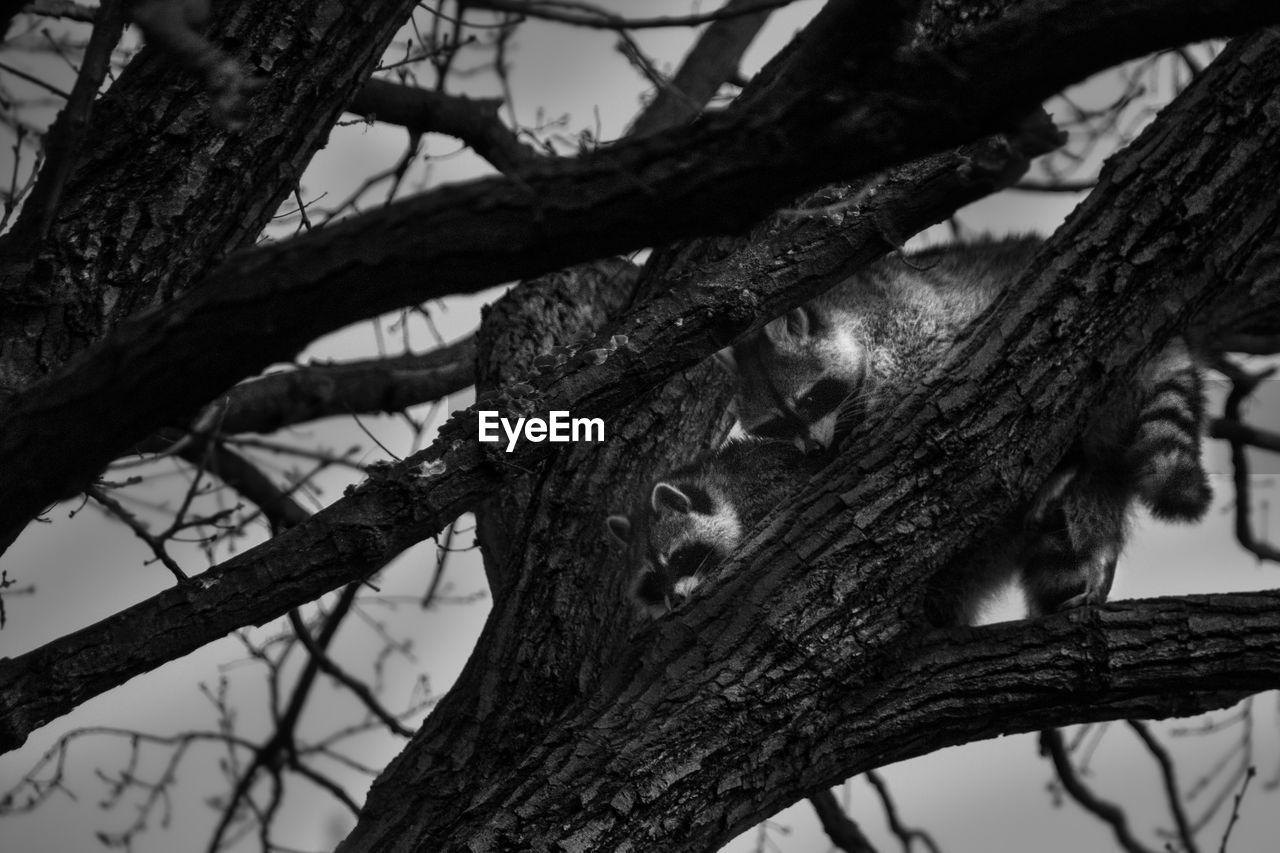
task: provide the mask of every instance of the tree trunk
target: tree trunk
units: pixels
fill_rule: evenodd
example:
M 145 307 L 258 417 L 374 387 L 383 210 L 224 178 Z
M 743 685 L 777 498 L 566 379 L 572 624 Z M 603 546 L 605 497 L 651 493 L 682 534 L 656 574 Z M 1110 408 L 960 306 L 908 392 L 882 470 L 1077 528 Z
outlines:
M 1054 238 L 1000 308 L 911 396 L 867 425 L 844 455 L 763 524 L 707 595 L 660 622 L 621 630 L 620 578 L 598 581 L 610 553 L 579 521 L 610 508 L 568 504 L 563 515 L 545 511 L 547 538 L 529 537 L 523 572 L 506 588 L 461 679 L 379 781 L 343 850 L 710 850 L 783 805 L 860 771 L 952 744 L 1051 725 L 1124 716 L 1159 717 L 1221 707 L 1246 692 L 1280 685 L 1276 595 L 1230 595 L 1089 609 L 1034 622 L 929 633 L 922 627 L 920 589 L 1041 481 L 1090 410 L 1211 301 L 1237 304 L 1278 290 L 1280 166 L 1270 154 L 1280 140 L 1280 62 L 1265 33 L 1234 45 L 1105 174 L 1099 188 Z M 989 704 L 979 720 L 964 709 L 977 678 Z
M 34 244 L 19 239 L 28 232 L 29 209 L 8 237 L 0 240 L 0 326 L 0 400 L 67 361 L 125 318 L 169 301 L 233 252 L 252 244 L 299 178 L 355 91 L 361 86 L 416 3 L 405 0 L 381 0 L 353 5 L 291 1 L 236 0 L 218 4 L 209 30 L 224 49 L 267 83 L 252 96 L 250 121 L 239 131 L 222 130 L 213 119 L 202 81 L 166 54 L 149 47 L 125 69 L 95 106 L 86 136 L 93 148 L 83 151 L 60 197 L 53 228 L 45 240 Z

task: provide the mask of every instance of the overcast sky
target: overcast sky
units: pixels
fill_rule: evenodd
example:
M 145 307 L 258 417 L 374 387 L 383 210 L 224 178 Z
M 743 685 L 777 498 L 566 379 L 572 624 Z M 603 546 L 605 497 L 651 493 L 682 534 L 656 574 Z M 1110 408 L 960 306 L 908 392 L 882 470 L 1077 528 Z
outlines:
M 1052 775 L 1030 735 L 959 747 L 885 770 L 903 820 L 929 830 L 948 853 L 1030 850 L 1054 853 L 1115 849 L 1106 830 L 1071 802 L 1055 809 L 1046 787 Z M 53 525 L 34 525 L 0 561 L 11 577 L 39 583 L 37 596 L 11 599 L 0 654 L 17 655 L 166 588 L 169 579 L 123 527 L 105 522 L 92 508 L 67 521 L 72 504 L 53 511 Z M 535 23 L 527 25 L 511 49 L 512 109 L 525 126 L 563 118 L 566 139 L 585 129 L 604 140 L 617 137 L 635 114 L 647 84 L 619 58 L 610 34 Z M 9 789 L 62 733 L 81 726 L 114 726 L 165 734 L 216 725 L 210 703 L 197 684 L 213 689 L 226 677 L 246 731 L 262 732 L 261 671 L 246 660 L 242 645 L 230 638 L 134 681 L 35 733 L 24 749 L 0 759 L 0 788 Z M 426 672 L 437 696 L 456 677 L 487 613 L 488 601 L 476 552 L 454 554 L 446 575 L 446 600 L 421 619 L 408 600 L 421 594 L 425 568 L 434 562 L 434 546 L 428 542 L 403 556 L 385 573 L 367 619 L 343 629 L 344 653 L 358 661 L 380 642 L 371 622 L 393 617 L 413 642 L 413 655 L 387 662 L 392 706 L 409 702 L 413 677 Z M 1205 524 L 1177 528 L 1141 520 L 1119 570 L 1112 598 L 1274 587 L 1276 568 L 1258 566 L 1232 540 L 1230 470 L 1224 448 L 1209 450 L 1217 500 Z M 80 799 L 61 798 L 38 812 L 0 822 L 0 848 L 35 853 L 98 849 L 94 831 L 119 831 L 131 821 L 129 809 L 99 810 L 106 789 L 93 771 L 118 772 L 128 753 L 118 738 L 102 737 L 83 742 L 73 754 L 70 786 Z M 391 166 L 404 151 L 405 132 L 357 123 L 335 130 L 303 180 L 304 198 L 343 199 L 371 172 Z M 1119 723 L 1106 731 L 1091 766 L 1098 789 L 1131 809 L 1137 830 L 1170 822 L 1158 808 L 1158 777 Z M 183 760 L 171 830 L 154 830 L 137 840 L 138 851 L 192 850 L 189 838 L 207 839 L 215 815 L 201 799 L 225 793 L 215 750 L 205 746 Z M 1246 801 L 1232 848 L 1237 853 L 1266 849 L 1280 826 L 1275 792 L 1263 792 L 1277 770 L 1275 696 L 1267 694 L 1255 702 L 1254 749 L 1261 776 Z M 963 220 L 973 231 L 1049 233 L 1078 200 L 1073 196 L 1008 193 L 965 210 Z M 301 849 L 329 849 L 351 823 L 343 809 L 317 790 L 296 782 L 284 814 L 297 828 L 280 839 Z M 426 141 L 431 163 L 416 165 L 408 181 L 434 185 L 485 175 L 489 169 L 453 141 L 434 136 Z M 807 805 L 801 803 L 770 822 L 764 849 L 803 853 L 828 849 Z M 362 427 L 335 421 L 301 431 L 336 447 L 370 443 L 363 429 L 403 451 L 411 433 L 395 419 L 366 418 Z M 801 2 L 777 14 L 743 65 L 750 74 L 798 29 L 819 3 Z M 1189 786 L 1239 734 L 1239 726 L 1216 738 L 1178 738 L 1183 784 Z M 316 344 L 309 356 L 350 359 L 375 353 L 376 338 L 367 322 Z M 497 293 L 452 301 L 432 315 L 447 339 L 469 334 L 478 323 L 479 306 Z M 853 815 L 885 850 L 898 849 L 886 837 L 882 813 L 862 779 L 847 785 Z M 685 30 L 636 31 L 636 42 L 669 71 L 693 38 Z M 1254 469 L 1261 519 L 1274 519 L 1276 462 L 1260 458 Z M 1269 382 L 1250 416 L 1261 425 L 1280 425 L 1280 392 Z M 362 761 L 379 767 L 401 748 L 390 737 L 366 739 Z M 672 2 L 600 4 L 620 11 L 683 12 L 688 5 Z M 502 91 L 489 76 L 468 79 L 468 95 L 497 97 Z M 325 501 L 334 500 L 354 474 L 339 471 L 326 480 Z M 761 836 L 753 830 L 726 849 L 755 850 Z M 348 719 L 354 708 L 337 693 L 328 711 Z M 165 751 L 149 752 L 143 772 L 160 773 Z M 335 770 L 360 799 L 367 780 Z M 1108 83 L 1091 86 L 1088 96 L 1106 100 Z M 991 619 L 1016 617 L 1016 607 L 1007 603 Z M 1222 821 L 1202 841 L 1215 850 Z M 67 86 L 66 72 L 41 68 Z M 312 730 L 322 732 L 329 721 L 310 719 Z M 466 406 L 470 395 L 459 395 L 449 407 Z M 456 544 L 471 544 L 471 533 L 460 533 Z M 1158 732 L 1189 725 L 1159 724 Z M 254 839 L 236 849 L 256 849 Z

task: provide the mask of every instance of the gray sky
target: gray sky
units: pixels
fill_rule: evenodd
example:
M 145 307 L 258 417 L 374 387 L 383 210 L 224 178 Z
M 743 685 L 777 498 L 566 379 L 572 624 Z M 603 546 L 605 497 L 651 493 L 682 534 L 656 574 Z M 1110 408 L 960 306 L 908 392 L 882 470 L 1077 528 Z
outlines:
M 1048 765 L 1037 757 L 1034 736 L 1018 736 L 957 748 L 885 769 L 903 820 L 929 830 L 948 853 L 1031 850 L 1051 853 L 1114 849 L 1107 830 L 1072 803 L 1053 809 Z M 169 578 L 125 528 L 105 522 L 92 507 L 66 521 L 71 504 L 53 511 L 53 525 L 34 525 L 0 561 L 13 577 L 39 582 L 38 596 L 11 599 L 0 652 L 17 655 L 166 588 Z M 384 619 L 412 644 L 412 652 L 387 661 L 388 705 L 409 703 L 416 676 L 425 673 L 436 696 L 456 677 L 487 613 L 488 601 L 476 552 L 454 554 L 446 574 L 448 598 L 422 619 L 411 599 L 419 595 L 436 550 L 427 542 L 402 556 L 384 574 L 362 617 L 343 629 L 343 655 L 364 666 L 380 644 L 372 623 Z M 196 685 L 213 689 L 226 677 L 245 732 L 262 732 L 261 672 L 229 638 L 94 700 L 32 736 L 26 748 L 0 759 L 0 789 L 13 785 L 60 735 L 81 725 L 128 728 L 164 734 L 216 725 L 212 706 Z M 512 49 L 513 108 L 523 125 L 565 116 L 564 136 L 588 129 L 606 139 L 618 136 L 637 109 L 646 84 L 618 55 L 608 34 L 534 23 L 528 24 Z M 1214 445 L 1209 452 L 1217 500 L 1206 522 L 1194 527 L 1174 527 L 1141 521 L 1119 569 L 1113 598 L 1274 587 L 1274 567 L 1259 567 L 1235 545 L 1231 530 L 1231 490 L 1225 449 Z M 7 818 L 0 826 L 4 849 L 37 853 L 99 849 L 92 832 L 121 830 L 133 818 L 128 807 L 105 813 L 97 806 L 107 790 L 93 773 L 119 771 L 128 755 L 119 739 L 106 736 L 83 741 L 72 753 L 69 785 L 79 799 L 62 798 L 31 815 Z M 303 180 L 305 198 L 344 199 L 367 173 L 392 165 L 403 151 L 405 134 L 393 128 L 356 124 L 336 129 Z M 1159 809 L 1159 780 L 1125 728 L 1117 723 L 1104 733 L 1090 781 L 1130 809 L 1137 829 L 1170 822 Z M 190 849 L 189 838 L 206 839 L 214 818 L 202 799 L 225 793 L 217 749 L 205 744 L 183 759 L 171 830 L 155 829 L 137 839 L 138 851 Z M 1278 766 L 1275 696 L 1256 699 L 1253 749 L 1260 773 L 1247 798 L 1231 849 L 1237 853 L 1267 849 L 1280 824 L 1274 791 L 1263 792 Z M 963 221 L 976 232 L 1051 231 L 1077 200 L 1073 197 L 1009 193 L 966 209 Z M 279 838 L 300 849 L 329 849 L 351 821 L 342 808 L 317 790 L 295 780 L 284 814 L 294 828 Z M 489 171 L 474 157 L 450 140 L 429 138 L 430 167 L 414 167 L 408 184 L 462 181 Z M 828 849 L 807 805 L 802 803 L 771 821 L 764 849 L 800 853 Z M 1179 738 L 1174 745 L 1185 785 L 1195 781 L 1238 734 L 1238 728 L 1214 738 Z M 779 13 L 748 55 L 745 70 L 753 71 L 821 5 L 810 0 Z M 368 322 L 321 340 L 307 352 L 309 357 L 343 359 L 375 354 L 377 337 Z M 452 301 L 432 316 L 447 339 L 469 334 L 490 294 Z M 853 815 L 885 850 L 897 849 L 886 834 L 881 812 L 862 779 L 847 785 Z M 692 38 L 682 29 L 637 31 L 639 45 L 670 71 Z M 334 421 L 298 430 L 300 438 L 339 447 L 372 443 L 354 423 Z M 410 430 L 391 418 L 366 418 L 362 426 L 398 452 L 409 452 Z M 317 733 L 356 713 L 341 692 L 335 692 L 306 722 Z M 1258 463 L 1255 492 L 1262 518 L 1274 520 L 1276 461 Z M 1250 415 L 1259 425 L 1280 425 L 1280 386 L 1269 382 Z M 401 748 L 397 739 L 372 736 L 361 740 L 361 761 L 379 767 Z M 600 5 L 644 14 L 687 11 L 687 4 L 673 0 L 638 4 L 618 1 Z M 356 474 L 339 470 L 324 479 L 322 502 L 333 501 Z M 475 77 L 466 93 L 479 97 L 502 94 L 492 78 Z M 359 799 L 369 781 L 357 773 L 334 770 Z M 149 750 L 142 772 L 159 775 L 167 751 Z M 754 829 L 725 849 L 737 852 L 756 849 L 760 836 Z M 1106 99 L 1108 82 L 1099 80 L 1080 96 Z M 1202 837 L 1206 848 L 1216 849 L 1223 820 Z M 415 327 L 411 337 L 419 350 L 430 344 L 425 328 Z M 382 329 L 385 341 L 401 340 L 390 321 Z M 1011 618 L 1017 610 L 1008 603 L 991 618 Z M 469 393 L 450 401 L 451 409 L 470 403 Z M 280 629 L 272 625 L 253 634 L 259 640 Z M 1183 722 L 1156 726 L 1162 732 L 1189 725 Z M 186 556 L 192 567 L 204 564 L 194 551 Z M 470 545 L 472 535 L 461 532 L 455 544 Z

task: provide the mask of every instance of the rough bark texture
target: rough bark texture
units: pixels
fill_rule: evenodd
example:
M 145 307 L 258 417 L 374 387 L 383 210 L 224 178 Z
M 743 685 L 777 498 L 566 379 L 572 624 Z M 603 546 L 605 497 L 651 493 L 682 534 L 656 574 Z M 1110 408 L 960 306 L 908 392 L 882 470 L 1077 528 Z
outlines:
M 482 406 L 516 414 L 561 409 L 622 424 L 610 443 L 550 457 L 546 444 L 495 454 L 475 442 L 475 409 L 455 417 L 432 448 L 375 476 L 332 506 L 269 542 L 118 615 L 17 659 L 0 659 L 0 749 L 99 692 L 245 625 L 262 623 L 370 571 L 533 469 L 532 507 L 517 495 L 496 550 L 494 612 L 459 682 L 374 787 L 361 820 L 342 850 L 707 850 L 784 804 L 864 769 L 975 738 L 1081 720 L 1193 713 L 1280 682 L 1280 599 L 1270 593 L 1132 603 L 1029 623 L 929 634 L 920 627 L 920 589 L 1041 480 L 1084 417 L 1149 354 L 1192 319 L 1279 314 L 1280 59 L 1266 33 L 1236 44 L 1118 163 L 1006 301 L 917 393 L 867 425 L 840 459 L 766 521 L 706 595 L 660 623 L 637 625 L 600 524 L 673 449 L 695 446 L 722 404 L 704 356 L 1015 174 L 1023 155 L 997 141 L 888 173 L 866 198 L 845 187 L 819 215 L 760 228 L 739 252 L 731 242 L 667 257 L 653 295 L 589 343 L 545 360 L 522 387 L 505 386 Z M 1036 6 L 1038 28 L 1014 18 L 936 59 L 920 52 L 888 62 L 875 48 L 848 49 L 864 21 L 834 2 L 800 48 L 802 62 L 770 71 L 747 119 L 736 114 L 599 155 L 405 203 L 309 237 L 239 255 L 170 307 L 127 322 L 58 375 L 21 393 L 0 420 L 1 506 L 10 530 L 135 441 L 198 408 L 232 382 L 338 324 L 435 293 L 466 289 L 698 229 L 736 228 L 806 185 L 864 172 L 1013 121 L 1064 81 L 1151 46 L 1276 18 L 1264 4 L 1131 1 L 1099 7 L 1064 0 Z M 137 307 L 181 290 L 202 266 L 179 258 L 129 296 Z M 76 308 L 89 318 L 63 352 L 95 339 L 116 317 L 97 294 Z M 267 198 L 242 185 L 241 217 L 268 209 Z M 110 250 L 95 278 L 107 283 L 129 265 Z M 978 683 L 990 711 L 976 720 L 964 705 Z M 570 314 L 549 339 L 601 322 Z M 55 322 L 49 302 L 38 301 L 22 321 Z M 15 355 L 16 377 L 47 367 Z M 65 427 L 87 419 L 102 428 L 70 436 Z M 55 257 L 49 282 L 79 262 Z M 203 235 L 193 251 L 216 254 L 217 239 Z M 810 97 L 787 96 L 791 86 L 819 86 Z M 100 418 L 122 398 L 131 411 Z M 354 16 L 370 7 L 321 6 Z M 245 237 L 222 221 L 224 242 Z M 523 340 L 501 345 L 523 359 Z M 897 6 L 877 24 L 891 31 Z
M 616 645 L 607 625 L 597 643 L 581 641 L 590 621 L 565 638 L 571 672 L 522 664 L 548 661 L 546 625 L 580 613 L 567 605 L 586 581 L 554 553 L 500 602 L 457 688 L 372 789 L 363 819 L 341 850 L 709 850 L 775 808 L 853 773 L 949 744 L 1074 720 L 1183 714 L 1223 705 L 1245 692 L 1278 685 L 1275 595 L 1213 597 L 1079 612 L 1040 622 L 920 637 L 920 591 L 930 577 L 1044 477 L 1082 417 L 1210 299 L 1245 300 L 1279 288 L 1280 167 L 1268 153 L 1280 140 L 1280 66 L 1265 34 L 1233 47 L 1104 178 L 1101 187 L 1052 241 L 1016 292 L 925 386 L 861 435 L 855 456 L 837 461 L 760 529 L 707 597 Z M 963 699 L 978 678 L 991 711 L 978 720 L 965 711 Z M 517 658 L 505 644 L 516 635 L 536 638 Z M 542 686 L 563 685 L 557 697 Z
M 12 239 L 0 240 L 0 400 L 65 362 L 126 317 L 168 301 L 230 253 L 251 244 L 291 189 L 347 102 L 369 74 L 394 33 L 416 5 L 405 0 L 387 0 L 353 5 L 336 2 L 240 0 L 219 4 L 209 30 L 225 49 L 268 83 L 254 95 L 248 124 L 236 134 L 217 127 L 199 78 L 159 51 L 147 49 L 129 65 L 96 105 L 87 137 L 93 145 L 78 162 L 63 192 L 52 232 L 43 244 L 32 245 Z M 19 237 L 27 230 L 21 220 L 12 232 Z
M 549 445 L 524 443 L 508 454 L 476 442 L 476 409 L 491 408 L 511 414 L 564 408 L 578 416 L 617 417 L 675 371 L 693 367 L 729 338 L 717 329 L 763 321 L 794 301 L 897 245 L 885 236 L 911 234 L 1016 176 L 1026 158 L 999 139 L 897 170 L 878 184 L 878 190 L 849 209 L 837 203 L 815 217 L 791 218 L 787 228 L 762 227 L 743 251 L 725 258 L 717 268 L 701 267 L 706 276 L 700 287 L 670 292 L 638 307 L 594 343 L 553 359 L 548 374 L 529 377 L 539 388 L 509 389 L 453 417 L 432 447 L 380 472 L 305 523 L 178 586 L 111 617 L 14 660 L 0 659 L 0 676 L 12 685 L 0 701 L 0 746 L 15 747 L 32 730 L 87 698 L 248 624 L 262 624 L 346 582 L 366 577 L 403 549 L 431 535 L 511 481 L 536 468 L 550 453 Z M 672 420 L 693 388 L 686 386 L 665 401 L 660 412 Z M 643 457 L 634 456 L 624 483 L 638 484 Z M 628 335 L 628 342 L 610 351 L 613 331 Z M 637 425 L 619 437 L 634 439 L 642 428 Z
M 1108 4 L 1106 14 L 1081 15 L 1080 0 L 1061 0 L 993 24 L 947 52 L 944 62 L 929 51 L 899 55 L 868 67 L 865 55 L 846 68 L 844 47 L 867 29 L 859 4 L 832 4 L 804 44 L 818 62 L 800 63 L 809 76 L 783 75 L 790 85 L 807 84 L 797 95 L 773 81 L 773 100 L 605 151 L 569 164 L 535 168 L 515 180 L 497 179 L 439 190 L 280 244 L 239 254 L 196 290 L 159 311 L 125 322 L 66 369 L 18 394 L 0 417 L 0 456 L 7 474 L 0 486 L 0 544 L 6 544 L 45 504 L 74 492 L 117 455 L 158 427 L 190 417 L 196 407 L 246 375 L 294 354 L 303 344 L 341 325 L 435 295 L 472 289 L 691 234 L 740 229 L 803 189 L 835 179 L 850 178 L 991 132 L 1026 115 L 1042 98 L 1088 73 L 1159 46 L 1275 21 L 1280 9 L 1232 0 L 1203 3 L 1169 0 Z M 71 412 L 111 412 L 120 398 L 132 403 L 87 436 L 65 430 Z M 740 332 L 754 313 L 737 311 L 715 332 L 721 340 Z M 423 284 L 423 268 L 436 274 Z

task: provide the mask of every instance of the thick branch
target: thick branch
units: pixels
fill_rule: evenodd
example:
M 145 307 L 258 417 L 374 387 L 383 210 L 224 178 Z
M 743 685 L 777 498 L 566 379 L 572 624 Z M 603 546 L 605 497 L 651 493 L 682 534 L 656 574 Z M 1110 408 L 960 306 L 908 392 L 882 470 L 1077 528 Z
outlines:
M 773 105 L 754 99 L 750 116 L 730 113 L 564 164 L 524 172 L 518 181 L 495 179 L 442 189 L 286 242 L 239 254 L 194 292 L 158 312 L 126 322 L 58 374 L 15 396 L 0 421 L 0 453 L 7 475 L 0 487 L 0 543 L 9 543 L 25 523 L 49 503 L 74 492 L 115 456 L 164 423 L 181 420 L 231 383 L 271 362 L 291 358 L 305 343 L 338 326 L 422 299 L 481 287 L 688 234 L 737 229 L 803 189 L 833 179 L 848 178 L 994 130 L 1072 80 L 1127 57 L 1192 38 L 1228 33 L 1280 19 L 1280 9 L 1242 0 L 1125 2 L 1081 14 L 1082 0 L 1059 0 L 985 28 L 939 63 L 928 53 L 905 54 L 858 78 L 854 89 L 837 68 L 811 81 L 811 95 Z M 722 342 L 783 305 L 781 298 L 755 306 L 741 300 L 696 325 Z M 819 51 L 836 56 L 861 19 L 841 6 L 825 18 Z M 87 435 L 61 428 L 78 413 L 111 410 L 118 414 Z M 715 347 L 704 333 L 698 351 L 668 359 L 630 394 Z M 613 367 L 581 379 L 620 379 Z M 114 404 L 122 398 L 138 402 L 123 412 Z M 560 392 L 576 397 L 571 381 Z M 423 285 L 424 268 L 435 274 Z
M 555 839 L 570 849 L 605 851 L 634 849 L 709 850 L 750 826 L 753 817 L 781 809 L 796 796 L 788 780 L 803 778 L 818 785 L 955 744 L 1083 721 L 1196 714 L 1230 705 L 1244 694 L 1280 686 L 1280 592 L 1143 600 L 1048 619 L 934 634 L 886 671 L 876 672 L 876 690 L 861 690 L 863 657 L 823 651 L 819 636 L 800 647 L 776 633 L 777 623 L 750 613 L 745 620 L 780 652 L 768 662 L 755 658 L 751 680 L 717 688 L 720 665 L 742 635 L 700 631 L 676 619 L 639 640 L 638 673 L 626 671 L 559 721 L 507 780 L 487 779 L 486 795 L 448 825 L 448 837 L 408 838 L 411 816 L 370 810 L 339 853 L 376 849 L 451 849 L 467 838 L 476 850 L 518 849 L 534 838 Z M 399 827 L 402 847 L 379 846 L 391 824 Z M 670 666 L 676 680 L 651 680 L 660 666 Z M 571 780 L 591 779 L 589 803 Z M 655 710 L 659 702 L 661 726 L 637 712 Z M 981 714 L 972 711 L 976 684 L 984 701 Z M 406 790 L 402 800 L 421 798 Z
M 331 416 L 403 411 L 411 406 L 442 399 L 475 383 L 475 339 L 470 337 L 425 353 L 330 364 L 310 364 L 275 373 L 233 387 L 201 416 L 198 424 L 225 434 L 248 432 L 271 432 L 288 426 Z
M 415 133 L 440 133 L 456 137 L 502 172 L 511 172 L 539 161 L 540 157 L 534 150 L 519 142 L 515 135 L 499 119 L 497 113 L 500 101 L 493 99 L 477 100 L 373 78 L 367 82 L 348 107 L 348 111 L 375 120 L 400 125 Z
M 1280 285 L 1279 165 L 1269 153 L 1280 143 L 1280 60 L 1262 35 L 1236 43 L 1103 174 L 1097 191 L 1053 238 L 999 307 L 912 395 L 868 421 L 849 457 L 838 459 L 757 530 L 701 597 L 637 635 L 560 714 L 544 716 L 546 727 L 486 764 L 480 779 L 455 773 L 471 744 L 508 724 L 509 714 L 493 706 L 494 638 L 531 632 L 553 598 L 590 582 L 579 574 L 521 586 L 496 606 L 468 672 L 373 788 L 362 820 L 343 851 L 404 847 L 503 849 L 550 838 L 565 846 L 604 851 L 631 845 L 706 850 L 797 797 L 879 764 L 994 734 L 1116 716 L 1158 716 L 1199 711 L 1277 684 L 1275 595 L 1180 600 L 1116 614 L 1089 610 L 1044 622 L 950 634 L 918 651 L 924 585 L 1002 521 L 1047 473 L 1087 415 L 1208 301 L 1249 299 Z M 950 655 L 968 636 L 993 638 L 982 653 L 967 644 L 963 663 Z M 488 701 L 488 720 L 466 712 L 469 696 Z M 988 707 L 975 719 L 966 700 L 979 690 Z M 1189 145 L 1224 124 L 1232 129 L 1210 144 Z M 590 794 L 569 782 L 591 778 Z
M 475 441 L 475 409 L 514 405 L 511 397 L 491 398 L 452 418 L 432 447 L 375 477 L 297 527 L 208 571 L 188 584 L 166 591 L 101 622 L 10 661 L 0 659 L 0 683 L 23 671 L 42 674 L 25 688 L 15 679 L 0 700 L 0 746 L 21 741 L 31 729 L 64 713 L 87 698 L 246 625 L 264 623 L 342 584 L 366 577 L 406 547 L 437 532 L 513 476 L 519 476 L 549 454 L 546 444 L 523 444 L 510 454 L 490 453 Z M 791 229 L 754 242 L 749 256 L 720 273 L 723 279 L 694 294 L 678 293 L 636 310 L 622 325 L 650 356 L 642 358 L 621 347 L 601 364 L 591 350 L 562 360 L 548 376 L 567 389 L 547 392 L 553 406 L 583 415 L 608 414 L 630 404 L 646 385 L 666 379 L 665 371 L 697 361 L 715 346 L 707 330 L 718 317 L 745 317 L 755 310 L 763 320 L 788 294 L 866 262 L 889 248 L 882 231 L 910 234 L 1021 174 L 1008 160 L 1024 161 L 998 141 L 899 170 L 858 207 L 860 218 L 796 218 Z M 991 175 L 978 167 L 984 162 L 996 167 Z M 53 666 L 61 667 L 60 678 L 47 676 Z M 742 290 L 749 283 L 759 296 Z
M 766 21 L 770 10 L 766 9 L 745 15 L 719 19 L 711 24 L 699 38 L 667 86 L 659 86 L 654 98 L 627 131 L 629 135 L 639 137 L 692 120 L 710 100 L 724 83 L 736 73 L 742 55 Z M 730 0 L 722 7 L 725 12 L 759 7 L 759 0 Z

